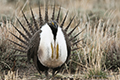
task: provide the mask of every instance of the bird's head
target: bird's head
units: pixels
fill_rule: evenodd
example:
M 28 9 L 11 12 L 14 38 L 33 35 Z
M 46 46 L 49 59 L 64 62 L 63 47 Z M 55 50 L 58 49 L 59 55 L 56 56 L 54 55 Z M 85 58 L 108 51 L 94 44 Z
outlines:
M 48 23 L 48 24 L 50 27 L 54 36 L 54 39 L 56 39 L 56 37 L 58 29 L 58 25 L 56 21 L 52 20 L 49 22 Z
M 49 22 L 48 21 L 48 25 L 53 29 L 57 29 L 58 27 L 58 25 L 56 21 L 52 20 Z

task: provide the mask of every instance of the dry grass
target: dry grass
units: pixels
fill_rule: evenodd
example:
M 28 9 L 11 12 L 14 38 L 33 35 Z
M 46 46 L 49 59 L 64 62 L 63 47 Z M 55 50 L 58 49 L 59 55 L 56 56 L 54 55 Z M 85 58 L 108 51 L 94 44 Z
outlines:
M 71 58 L 69 62 L 69 66 L 66 65 L 66 66 L 61 73 L 56 76 L 67 77 L 71 77 L 75 79 L 92 79 L 92 80 L 96 79 L 100 79 L 117 80 L 120 78 L 120 69 L 119 71 L 120 63 L 120 21 L 120 10 L 120 1 L 118 0 L 114 1 L 114 0 L 71 0 L 66 1 L 64 0 L 59 0 L 58 2 L 56 1 L 57 4 L 62 6 L 62 11 L 61 20 L 67 10 L 69 10 L 69 16 L 65 25 L 67 25 L 69 21 L 70 18 L 75 14 L 76 14 L 76 19 L 72 25 L 74 28 L 75 23 L 79 20 L 81 20 L 79 27 L 76 31 L 76 32 L 80 31 L 85 28 L 87 28 L 79 36 L 80 39 L 85 38 L 84 41 L 81 41 L 78 46 L 82 48 L 81 49 L 77 51 L 73 52 Z M 2 0 L 4 2 L 0 3 L 1 6 L 0 9 L 0 53 L 6 53 L 10 54 L 9 51 L 9 46 L 7 45 L 11 44 L 5 40 L 8 38 L 16 41 L 16 39 L 10 35 L 8 31 L 10 31 L 21 37 L 15 30 L 10 23 L 9 19 L 13 19 L 14 24 L 18 26 L 19 26 L 15 18 L 13 17 L 15 16 L 19 17 L 19 18 L 25 26 L 26 25 L 23 20 L 24 20 L 21 14 L 20 10 L 24 10 L 27 15 L 28 18 L 30 18 L 30 13 L 28 5 L 28 3 L 31 3 L 33 7 L 34 15 L 35 13 L 36 18 L 38 18 L 38 7 L 34 4 L 38 4 L 34 1 L 25 0 L 25 4 L 23 1 L 17 1 L 15 2 L 19 5 L 15 5 L 15 3 L 9 3 L 5 2 Z M 29 78 L 25 76 L 21 79 L 19 77 L 17 71 L 16 72 L 8 72 L 7 76 L 5 73 L 4 77 L 0 77 L 1 79 L 4 78 L 5 80 L 9 80 L 6 78 L 13 78 L 10 80 L 25 80 Z M 3 65 L 5 66 L 9 66 L 10 70 L 13 67 L 2 59 L 5 64 Z M 42 13 L 44 17 L 44 7 L 42 4 Z M 49 8 L 49 13 L 51 16 L 51 5 Z M 2 64 L 2 61 L 0 61 L 0 64 Z M 38 78 L 36 77 L 36 79 L 40 79 Z M 19 29 L 21 29 L 20 26 Z M 43 0 L 42 3 L 43 5 Z

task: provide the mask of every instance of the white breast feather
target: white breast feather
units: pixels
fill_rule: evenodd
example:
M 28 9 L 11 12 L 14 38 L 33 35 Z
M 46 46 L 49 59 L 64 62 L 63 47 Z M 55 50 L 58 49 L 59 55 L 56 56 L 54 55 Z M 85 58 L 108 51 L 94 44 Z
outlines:
M 39 54 L 38 54 L 39 58 L 39 59 L 41 62 L 42 64 L 42 62 L 46 61 L 46 60 L 48 57 L 49 56 L 53 53 L 50 53 L 53 51 L 50 49 L 51 45 L 50 43 L 54 43 L 53 38 L 52 32 L 48 24 L 45 24 L 41 29 L 42 31 L 40 35 L 41 38 L 38 51 Z M 39 53 L 40 51 L 41 48 L 43 52 L 43 55 L 41 56 L 39 55 L 41 53 Z M 48 53 L 50 54 L 47 54 Z M 44 64 L 45 63 L 43 63 L 43 64 Z
M 63 32 L 62 31 L 60 27 L 58 27 L 58 29 L 56 39 L 55 45 L 57 45 L 58 43 L 59 47 L 59 58 L 57 59 L 51 59 L 52 52 L 51 47 L 51 42 L 54 47 L 54 42 L 53 35 L 52 31 L 48 24 L 45 24 L 41 29 L 42 31 L 40 35 L 41 38 L 38 51 L 38 58 L 39 60 L 44 66 L 53 68 L 61 66 L 66 60 L 67 58 L 67 47 Z M 43 51 L 41 56 L 40 54 L 41 54 L 40 51 L 41 49 Z
M 60 27 L 58 27 L 58 32 L 56 38 L 56 43 L 60 44 L 59 45 L 59 50 L 60 48 L 59 53 L 61 61 L 65 62 L 67 57 L 67 47 L 64 35 Z

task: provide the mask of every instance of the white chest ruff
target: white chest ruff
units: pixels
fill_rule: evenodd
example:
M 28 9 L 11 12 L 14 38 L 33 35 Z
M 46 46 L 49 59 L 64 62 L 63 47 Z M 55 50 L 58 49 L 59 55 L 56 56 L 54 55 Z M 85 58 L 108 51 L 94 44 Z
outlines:
M 64 62 L 65 64 L 65 62 L 67 58 L 67 47 L 63 32 L 62 31 L 60 27 L 58 27 L 58 29 L 56 37 L 56 41 L 54 41 L 53 36 L 53 34 L 49 26 L 47 25 L 49 24 L 45 24 L 41 29 L 42 31 L 40 35 L 41 38 L 38 51 L 38 58 L 39 60 L 42 64 L 43 65 L 47 67 L 49 67 L 53 68 L 61 66 Z

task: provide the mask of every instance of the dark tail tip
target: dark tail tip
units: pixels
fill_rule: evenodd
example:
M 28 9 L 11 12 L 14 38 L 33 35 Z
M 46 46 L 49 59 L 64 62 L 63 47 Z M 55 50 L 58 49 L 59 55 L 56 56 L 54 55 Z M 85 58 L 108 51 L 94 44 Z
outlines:
M 61 9 L 61 5 L 59 8 L 59 9 L 56 21 L 59 22 L 59 18 Z
M 63 28 L 63 26 L 68 14 L 68 10 L 64 18 L 64 19 L 61 24 L 60 27 Z
M 48 22 L 48 0 L 45 0 L 46 5 L 45 10 L 45 22 Z
M 52 14 L 52 18 L 50 19 L 54 20 L 55 8 L 55 3 L 54 1 L 53 13 Z

